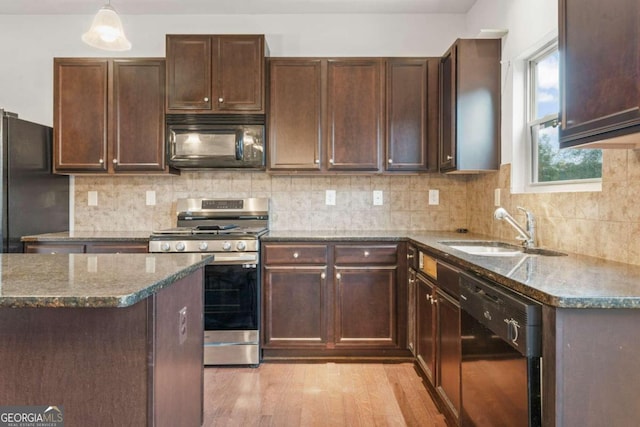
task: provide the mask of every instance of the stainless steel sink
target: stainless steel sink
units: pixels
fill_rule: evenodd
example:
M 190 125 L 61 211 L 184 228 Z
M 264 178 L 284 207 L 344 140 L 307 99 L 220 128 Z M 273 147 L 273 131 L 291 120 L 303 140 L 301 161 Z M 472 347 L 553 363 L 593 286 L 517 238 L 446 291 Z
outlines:
M 539 248 L 524 248 L 520 246 L 498 241 L 486 240 L 488 241 L 461 240 L 463 241 L 440 241 L 439 243 L 449 246 L 453 249 L 461 251 L 471 255 L 488 256 L 516 256 L 526 254 L 532 255 L 553 256 L 563 256 L 567 254 L 561 252 Z

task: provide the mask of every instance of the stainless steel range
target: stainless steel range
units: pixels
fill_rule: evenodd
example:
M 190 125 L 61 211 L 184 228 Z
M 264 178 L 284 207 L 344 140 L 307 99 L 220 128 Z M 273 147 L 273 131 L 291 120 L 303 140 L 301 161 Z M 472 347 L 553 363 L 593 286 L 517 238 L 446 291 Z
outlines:
M 177 200 L 177 228 L 153 231 L 149 243 L 149 252 L 199 252 L 214 256 L 213 261 L 205 266 L 204 285 L 204 365 L 234 365 L 245 364 L 257 366 L 260 360 L 259 349 L 259 309 L 260 305 L 259 272 L 259 237 L 268 231 L 269 198 L 229 199 L 198 199 L 191 198 Z

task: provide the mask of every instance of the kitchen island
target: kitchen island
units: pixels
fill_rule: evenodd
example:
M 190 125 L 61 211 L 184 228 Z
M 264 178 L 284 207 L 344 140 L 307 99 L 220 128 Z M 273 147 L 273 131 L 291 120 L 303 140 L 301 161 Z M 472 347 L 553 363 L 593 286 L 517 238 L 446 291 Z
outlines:
M 1 254 L 0 259 L 0 396 L 1 406 L 47 405 L 62 407 L 67 425 L 202 425 L 203 353 L 202 298 L 203 266 L 209 259 L 198 254 L 67 254 L 51 255 L 20 254 Z

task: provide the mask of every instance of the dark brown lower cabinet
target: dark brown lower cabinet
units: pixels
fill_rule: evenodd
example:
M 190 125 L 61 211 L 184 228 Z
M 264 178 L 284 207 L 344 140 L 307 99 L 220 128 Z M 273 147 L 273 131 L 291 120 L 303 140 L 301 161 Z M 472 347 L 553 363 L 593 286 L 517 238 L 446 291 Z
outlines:
M 97 241 L 70 240 L 66 241 L 38 242 L 26 242 L 24 245 L 24 253 L 59 254 L 64 253 L 148 253 L 148 241 L 141 240 L 139 241 Z
M 263 346 L 271 348 L 286 348 L 291 346 L 314 347 L 324 348 L 327 343 L 326 308 L 326 266 L 308 267 L 267 266 L 264 271 L 263 284 L 265 298 L 263 303 L 264 317 L 263 329 L 264 333 Z
M 437 289 L 436 296 L 438 316 L 437 353 L 437 361 L 438 371 L 436 383 L 436 390 L 456 421 L 459 421 L 461 406 L 461 346 L 460 323 L 460 306 L 457 300 Z
M 335 308 L 335 341 L 336 347 L 345 346 L 361 347 L 394 348 L 398 346 L 396 322 L 398 313 L 396 303 L 397 285 L 395 265 L 387 267 L 371 267 L 367 268 L 347 267 L 336 267 L 335 282 L 336 295 Z
M 411 357 L 406 345 L 406 300 L 406 263 L 406 251 L 404 243 L 368 242 L 364 244 L 357 242 L 318 244 L 311 242 L 262 242 L 263 261 L 263 291 L 262 340 L 263 358 L 369 356 Z
M 434 285 L 419 274 L 416 279 L 416 328 L 417 342 L 416 355 L 417 361 L 426 377 L 429 379 L 433 386 L 435 386 L 435 376 L 436 372 L 435 367 L 436 327 L 436 307 L 434 303 Z

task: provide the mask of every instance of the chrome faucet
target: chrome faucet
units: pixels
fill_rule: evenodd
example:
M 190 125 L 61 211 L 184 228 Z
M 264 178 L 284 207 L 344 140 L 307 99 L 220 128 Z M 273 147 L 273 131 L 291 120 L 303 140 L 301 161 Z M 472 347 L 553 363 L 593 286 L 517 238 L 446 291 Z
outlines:
M 523 241 L 523 246 L 526 248 L 532 248 L 536 246 L 535 237 L 535 218 L 532 213 L 521 207 L 516 208 L 524 212 L 526 219 L 526 229 L 523 229 L 507 211 L 504 208 L 500 207 L 494 211 L 494 218 L 498 220 L 505 220 L 517 230 L 521 234 L 517 238 Z

